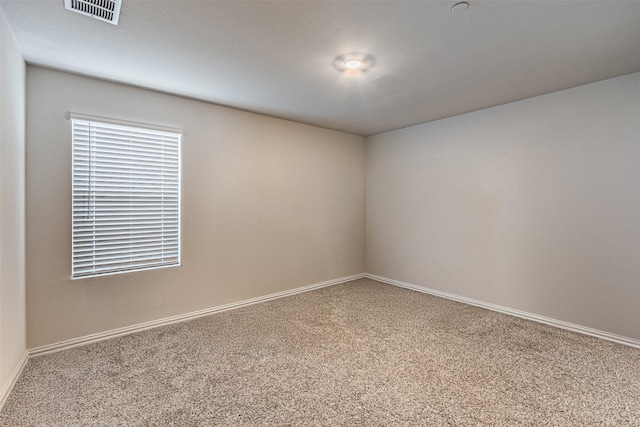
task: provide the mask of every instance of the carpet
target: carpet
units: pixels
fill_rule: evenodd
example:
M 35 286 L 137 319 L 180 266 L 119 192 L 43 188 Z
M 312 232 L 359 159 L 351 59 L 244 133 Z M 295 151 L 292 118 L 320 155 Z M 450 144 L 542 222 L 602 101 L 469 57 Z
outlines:
M 30 359 L 0 415 L 1 426 L 640 426 L 640 350 L 367 279 L 359 280 L 125 336 Z

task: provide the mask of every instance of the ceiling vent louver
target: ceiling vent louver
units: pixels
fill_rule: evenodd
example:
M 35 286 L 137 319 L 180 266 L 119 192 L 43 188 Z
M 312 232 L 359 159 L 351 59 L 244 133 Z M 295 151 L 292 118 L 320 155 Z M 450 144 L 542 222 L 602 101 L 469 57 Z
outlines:
M 117 26 L 118 22 L 122 0 L 64 0 L 65 9 L 101 20 Z

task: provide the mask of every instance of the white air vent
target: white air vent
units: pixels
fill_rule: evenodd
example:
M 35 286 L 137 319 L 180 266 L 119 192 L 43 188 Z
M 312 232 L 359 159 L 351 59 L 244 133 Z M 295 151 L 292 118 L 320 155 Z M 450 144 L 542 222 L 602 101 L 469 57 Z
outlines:
M 117 26 L 118 22 L 122 0 L 64 0 L 65 9 L 101 20 Z

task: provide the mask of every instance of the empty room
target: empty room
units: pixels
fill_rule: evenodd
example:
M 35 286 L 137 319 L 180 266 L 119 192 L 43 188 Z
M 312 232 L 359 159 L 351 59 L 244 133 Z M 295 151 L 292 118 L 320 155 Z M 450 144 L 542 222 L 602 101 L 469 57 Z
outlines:
M 640 426 L 640 1 L 462 1 L 0 0 L 0 426 Z

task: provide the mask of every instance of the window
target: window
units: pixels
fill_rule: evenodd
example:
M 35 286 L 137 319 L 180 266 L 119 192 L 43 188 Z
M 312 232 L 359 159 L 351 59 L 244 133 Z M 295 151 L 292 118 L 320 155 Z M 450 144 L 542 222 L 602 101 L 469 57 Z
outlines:
M 181 131 L 116 121 L 71 113 L 72 127 L 72 277 L 77 278 L 180 265 L 180 155 Z

